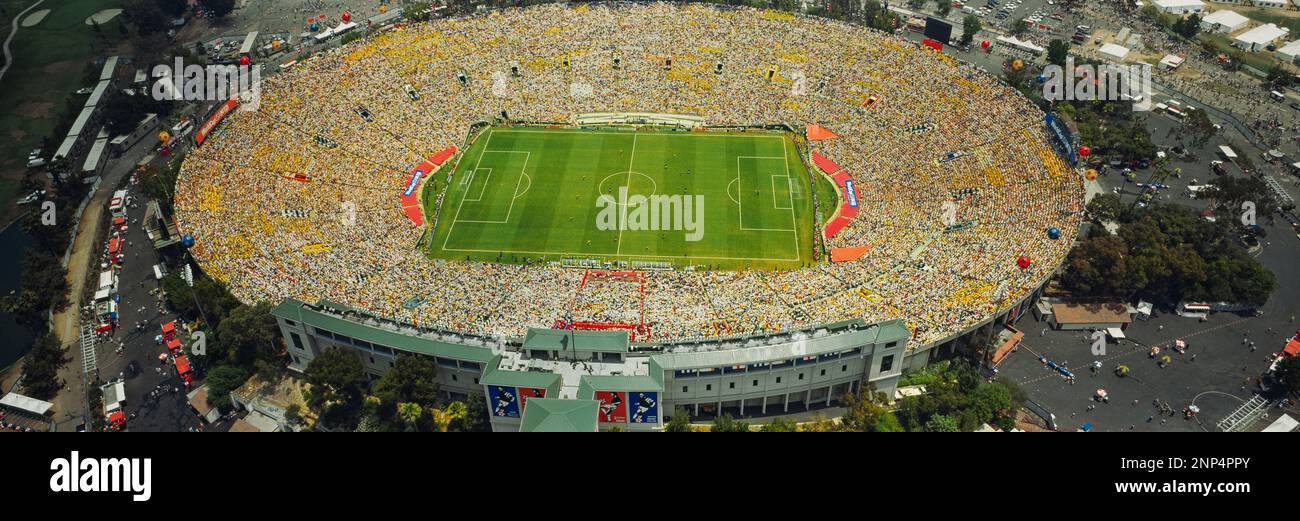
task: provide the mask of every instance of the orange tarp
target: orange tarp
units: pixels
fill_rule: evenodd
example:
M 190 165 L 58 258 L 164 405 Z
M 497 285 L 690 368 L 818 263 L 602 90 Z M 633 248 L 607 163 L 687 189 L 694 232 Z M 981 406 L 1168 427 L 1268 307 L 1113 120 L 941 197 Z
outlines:
M 872 248 L 871 244 L 866 246 L 843 248 L 832 248 L 831 253 L 832 261 L 837 262 L 848 262 L 858 260 L 867 252 Z
M 811 141 L 821 140 L 836 139 L 841 137 L 827 128 L 816 125 L 806 125 L 806 138 Z
M 1289 355 L 1294 356 L 1300 355 L 1300 340 L 1295 340 L 1293 339 L 1285 346 L 1283 351 Z

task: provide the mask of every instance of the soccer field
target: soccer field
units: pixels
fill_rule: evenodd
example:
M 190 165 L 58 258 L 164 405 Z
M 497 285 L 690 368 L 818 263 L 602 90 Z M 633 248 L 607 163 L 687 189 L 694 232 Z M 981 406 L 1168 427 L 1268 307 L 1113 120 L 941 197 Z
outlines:
M 782 133 L 738 133 L 595 131 L 572 129 L 490 128 L 480 135 L 458 162 L 429 245 L 430 257 L 510 262 L 533 260 L 583 259 L 667 262 L 677 266 L 694 265 L 713 269 L 794 268 L 812 261 L 812 205 L 809 177 L 789 137 Z

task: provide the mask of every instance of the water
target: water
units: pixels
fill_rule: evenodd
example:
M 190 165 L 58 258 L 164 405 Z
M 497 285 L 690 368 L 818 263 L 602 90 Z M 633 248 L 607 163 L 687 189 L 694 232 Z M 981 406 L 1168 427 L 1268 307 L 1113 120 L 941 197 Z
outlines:
M 33 240 L 24 232 L 19 224 L 15 223 L 0 233 L 0 268 L 0 295 L 7 295 L 18 290 L 21 283 L 22 263 L 25 251 L 33 245 Z M 33 338 L 28 331 L 17 323 L 12 315 L 0 311 L 0 340 L 0 365 L 0 369 L 7 368 L 28 352 L 32 346 Z

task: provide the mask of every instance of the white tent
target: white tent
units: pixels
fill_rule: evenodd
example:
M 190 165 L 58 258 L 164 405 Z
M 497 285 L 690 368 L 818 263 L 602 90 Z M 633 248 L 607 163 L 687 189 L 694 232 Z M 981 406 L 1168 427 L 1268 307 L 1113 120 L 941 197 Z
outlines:
M 1159 61 L 1158 66 L 1161 70 L 1170 70 L 1178 68 L 1183 62 L 1184 58 L 1171 54 L 1166 56 Z
M 1107 43 L 1102 46 L 1099 51 L 1102 55 L 1115 61 L 1121 61 L 1126 57 L 1129 52 L 1129 49 L 1119 45 L 1111 43 Z
M 1278 58 L 1287 63 L 1295 63 L 1300 55 L 1300 40 L 1295 40 L 1277 49 L 1275 53 Z
M 1271 23 L 1254 28 L 1234 38 L 1231 44 L 1247 51 L 1256 51 L 1269 45 L 1284 37 L 1289 33 L 1288 29 L 1279 27 Z
M 1197 13 L 1202 11 L 1205 7 L 1205 3 L 1200 0 L 1155 0 L 1155 4 L 1161 11 L 1169 13 L 1180 14 Z
M 0 398 L 0 405 L 6 406 L 38 415 L 44 416 L 53 406 L 52 403 L 25 396 L 20 394 L 11 392 Z
M 1248 18 L 1234 11 L 1226 9 L 1222 9 L 1209 14 L 1204 17 L 1201 22 L 1201 29 L 1210 32 L 1216 32 L 1229 33 L 1234 32 L 1246 26 L 1249 20 Z
M 1233 160 L 1237 158 L 1237 154 L 1228 146 L 1222 144 L 1219 148 L 1221 153 L 1228 159 Z
M 1261 431 L 1262 432 L 1291 432 L 1300 427 L 1300 422 L 1284 413 L 1277 420 Z

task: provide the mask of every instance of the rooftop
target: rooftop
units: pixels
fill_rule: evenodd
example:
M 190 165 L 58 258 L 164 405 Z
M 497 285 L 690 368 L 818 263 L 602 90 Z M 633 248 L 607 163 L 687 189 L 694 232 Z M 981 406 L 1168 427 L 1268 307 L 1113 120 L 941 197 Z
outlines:
M 1057 303 L 1052 305 L 1052 311 L 1058 323 L 1065 324 L 1099 324 L 1128 323 L 1132 321 L 1125 304 L 1119 303 L 1080 304 L 1076 303 Z
M 599 401 L 593 400 L 570 400 L 546 398 L 533 398 L 528 400 L 529 406 L 525 409 L 520 428 L 520 432 L 596 432 L 597 426 Z

